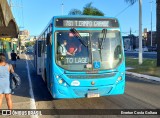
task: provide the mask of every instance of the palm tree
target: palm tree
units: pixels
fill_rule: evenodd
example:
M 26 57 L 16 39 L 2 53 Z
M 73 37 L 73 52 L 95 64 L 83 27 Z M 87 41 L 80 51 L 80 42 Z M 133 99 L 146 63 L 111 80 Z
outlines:
M 129 3 L 129 4 L 133 5 L 137 0 L 125 0 L 125 2 Z
M 83 11 L 81 11 L 77 9 L 72 9 L 69 13 L 69 15 L 89 15 L 100 16 L 104 16 L 104 13 L 98 9 L 92 6 L 92 2 L 91 2 L 87 4 L 86 4 L 84 8 L 83 7 Z

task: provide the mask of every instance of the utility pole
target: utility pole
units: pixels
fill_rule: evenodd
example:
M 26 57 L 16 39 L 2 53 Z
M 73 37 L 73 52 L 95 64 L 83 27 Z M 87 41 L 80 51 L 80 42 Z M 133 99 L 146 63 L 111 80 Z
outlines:
M 63 16 L 64 6 L 63 2 L 62 0 L 61 9 L 62 14 Z
M 142 48 L 142 0 L 139 0 L 139 64 L 140 66 L 143 62 Z
M 152 45 L 152 5 L 153 1 L 151 0 L 150 0 L 151 6 L 151 47 Z
M 11 9 L 12 5 L 12 0 L 9 0 L 9 6 Z
M 130 51 L 132 51 L 133 50 L 132 45 L 133 45 L 132 40 L 132 31 L 130 27 Z

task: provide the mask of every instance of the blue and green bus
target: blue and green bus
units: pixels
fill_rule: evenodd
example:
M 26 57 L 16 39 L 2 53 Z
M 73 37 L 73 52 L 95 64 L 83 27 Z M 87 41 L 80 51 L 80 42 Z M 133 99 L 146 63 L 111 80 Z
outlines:
M 39 43 L 37 46 L 36 51 L 39 61 L 37 61 L 39 66 L 38 70 L 46 84 L 50 92 L 55 99 L 73 98 L 87 98 L 105 96 L 111 95 L 124 94 L 125 86 L 125 61 L 123 41 L 122 39 L 119 22 L 116 18 L 105 17 L 99 16 L 76 16 L 54 16 L 49 23 L 45 29 L 41 34 L 38 39 Z

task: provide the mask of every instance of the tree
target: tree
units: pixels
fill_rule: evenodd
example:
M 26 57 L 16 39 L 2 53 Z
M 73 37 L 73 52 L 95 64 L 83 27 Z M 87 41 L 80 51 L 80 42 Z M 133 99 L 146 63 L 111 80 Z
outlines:
M 83 11 L 77 10 L 79 9 L 74 9 L 70 10 L 69 15 L 89 15 L 100 16 L 104 16 L 104 13 L 98 9 L 92 6 L 92 2 L 91 2 L 87 4 L 86 4 L 84 8 L 83 7 Z
M 136 0 L 126 0 L 124 1 L 132 5 L 136 2 L 138 1 Z
M 77 9 L 71 9 L 69 13 L 69 15 L 82 15 L 82 11 Z
M 86 5 L 83 10 L 83 15 L 89 15 L 100 16 L 104 16 L 104 13 L 96 8 L 92 6 L 92 2 L 91 2 L 87 4 Z
M 25 47 L 33 46 L 35 43 L 34 41 L 30 42 L 26 42 L 25 44 Z

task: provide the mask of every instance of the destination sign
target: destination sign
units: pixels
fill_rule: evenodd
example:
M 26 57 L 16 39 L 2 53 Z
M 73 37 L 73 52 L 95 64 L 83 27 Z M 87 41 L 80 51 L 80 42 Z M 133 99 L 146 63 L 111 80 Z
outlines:
M 92 18 L 88 19 L 81 18 L 77 19 L 79 18 L 72 19 L 74 18 L 70 19 L 72 18 L 68 19 L 57 19 L 56 22 L 56 26 L 59 27 L 86 27 L 101 28 L 116 27 L 120 26 L 118 25 L 118 21 L 115 19 L 90 19 Z
M 71 20 L 64 20 L 63 23 L 64 28 L 65 27 L 69 26 L 70 27 L 76 26 L 77 27 L 109 27 L 109 21 L 85 21 Z
M 88 57 L 74 57 L 76 58 L 72 57 L 66 57 L 65 60 L 65 62 L 63 63 L 68 64 L 85 64 L 89 62 L 89 61 Z

